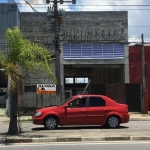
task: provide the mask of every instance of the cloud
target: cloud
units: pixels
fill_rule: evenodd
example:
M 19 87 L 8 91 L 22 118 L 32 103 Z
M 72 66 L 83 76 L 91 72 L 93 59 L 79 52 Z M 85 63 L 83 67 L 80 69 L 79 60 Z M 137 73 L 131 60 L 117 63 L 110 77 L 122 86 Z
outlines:
M 143 33 L 145 38 L 145 41 L 150 41 L 150 25 L 149 14 L 150 8 L 149 10 L 145 10 L 143 9 L 147 9 L 150 7 L 144 6 L 141 5 L 148 5 L 148 1 L 146 0 L 140 0 L 134 1 L 128 0 L 124 1 L 120 0 L 113 1 L 109 0 L 87 0 L 86 1 L 82 0 L 77 0 L 77 3 L 81 5 L 78 7 L 79 6 L 70 7 L 71 10 L 76 11 L 115 11 L 121 11 L 123 10 L 128 11 L 128 36 L 130 41 L 139 41 L 141 37 L 142 32 Z M 105 6 L 100 6 L 102 5 L 107 5 Z M 122 6 L 117 6 L 117 5 L 121 5 Z M 150 2 L 149 0 L 149 4 L 150 6 Z M 124 6 L 127 5 L 129 6 Z M 114 5 L 116 6 L 113 6 Z

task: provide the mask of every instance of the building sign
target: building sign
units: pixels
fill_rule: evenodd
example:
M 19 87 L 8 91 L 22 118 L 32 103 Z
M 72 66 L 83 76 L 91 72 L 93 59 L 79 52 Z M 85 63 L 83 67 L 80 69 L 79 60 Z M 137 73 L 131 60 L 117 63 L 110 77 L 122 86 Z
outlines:
M 36 93 L 39 94 L 51 94 L 49 95 L 53 94 L 56 94 L 56 85 L 54 84 L 37 84 L 37 86 Z
M 65 43 L 77 43 L 86 42 L 84 43 L 93 42 L 127 42 L 128 40 L 128 35 L 127 22 L 124 22 L 124 20 L 121 20 L 117 21 L 104 21 L 98 22 L 100 21 L 94 22 L 90 22 L 86 21 L 82 22 L 83 21 L 77 21 L 65 22 L 61 24 L 60 35 L 60 41 L 61 41 Z M 53 24 L 45 21 L 41 21 L 37 20 L 38 21 L 30 20 L 24 20 L 27 18 L 25 18 L 21 20 L 21 30 L 26 38 L 34 42 L 39 41 L 44 44 L 51 43 L 53 43 L 54 33 L 52 32 L 53 30 Z M 37 34 L 32 34 L 34 33 L 39 33 Z

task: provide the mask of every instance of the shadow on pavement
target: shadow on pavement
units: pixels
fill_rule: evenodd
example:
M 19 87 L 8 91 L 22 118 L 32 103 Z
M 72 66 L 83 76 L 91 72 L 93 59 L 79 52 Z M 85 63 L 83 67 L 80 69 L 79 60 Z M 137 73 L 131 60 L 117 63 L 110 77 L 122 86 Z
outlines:
M 85 129 L 104 129 L 111 130 L 112 128 L 106 128 L 108 127 L 102 126 L 68 126 L 70 127 L 66 126 L 64 127 L 59 127 L 56 129 L 55 129 L 51 131 L 58 130 L 75 130 L 80 129 L 78 130 Z M 33 128 L 30 130 L 35 131 L 46 130 L 48 130 L 43 127 L 36 127 L 38 128 Z M 125 126 L 121 126 L 117 128 L 113 128 L 113 129 L 113 130 L 118 129 L 125 129 L 130 128 Z

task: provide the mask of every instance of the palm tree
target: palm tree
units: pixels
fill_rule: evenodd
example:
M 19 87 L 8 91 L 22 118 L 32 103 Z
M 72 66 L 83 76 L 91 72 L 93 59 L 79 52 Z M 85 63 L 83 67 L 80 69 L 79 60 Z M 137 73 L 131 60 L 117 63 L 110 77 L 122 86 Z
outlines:
M 12 28 L 14 29 L 7 29 L 6 34 L 6 39 L 8 47 L 7 55 L 2 54 L 2 52 L 0 52 L 0 65 L 4 70 L 5 76 L 9 78 L 10 82 L 11 98 L 11 107 L 10 120 L 8 132 L 9 135 L 14 135 L 18 134 L 17 115 L 17 107 L 20 91 L 21 93 L 20 88 L 23 80 L 24 72 L 40 71 L 38 70 L 40 70 L 46 73 L 55 83 L 56 79 L 51 68 L 51 64 L 53 60 L 47 49 L 43 45 L 35 44 L 37 43 L 32 43 L 28 40 L 23 38 L 23 36 L 20 30 L 16 27 Z

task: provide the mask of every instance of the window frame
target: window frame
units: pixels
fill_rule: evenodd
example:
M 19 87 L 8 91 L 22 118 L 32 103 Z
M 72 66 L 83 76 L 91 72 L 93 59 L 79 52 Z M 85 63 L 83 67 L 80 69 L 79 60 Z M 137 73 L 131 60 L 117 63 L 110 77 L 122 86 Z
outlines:
M 71 108 L 82 108 L 87 107 L 88 101 L 88 97 L 82 97 L 80 98 L 76 98 L 72 100 L 69 102 L 68 101 L 68 106 L 71 106 L 69 104 L 76 100 L 82 99 L 86 99 L 85 106 L 84 107 L 80 106 L 82 107 L 68 107 Z
M 67 84 L 69 85 L 70 84 L 74 84 L 75 83 L 74 78 L 74 77 L 65 77 L 64 81 L 66 85 Z M 66 79 L 68 78 L 69 80 L 69 78 L 73 79 L 73 83 L 67 83 L 66 84 Z
M 90 77 L 88 76 L 65 76 L 64 79 L 64 84 L 67 85 L 82 85 L 83 83 L 83 85 L 88 83 L 90 79 Z M 77 83 L 75 82 L 76 78 L 85 78 L 83 79 L 87 78 L 88 79 L 87 83 L 82 82 L 80 83 L 81 82 Z M 66 79 L 68 78 L 72 78 L 73 79 L 73 83 L 66 83 Z
M 89 96 L 87 102 L 87 104 L 88 102 L 87 107 L 106 107 L 107 105 L 107 101 L 103 98 L 99 96 Z M 105 106 L 89 106 L 90 100 L 90 98 L 99 98 L 105 101 Z

